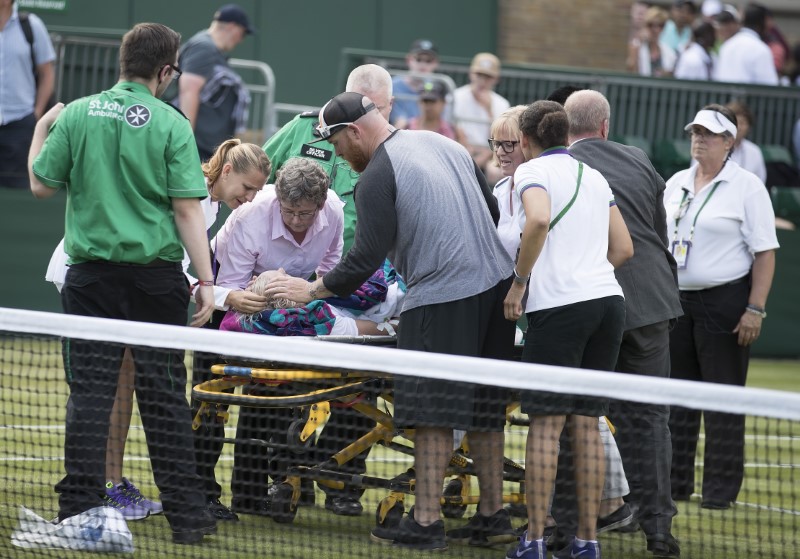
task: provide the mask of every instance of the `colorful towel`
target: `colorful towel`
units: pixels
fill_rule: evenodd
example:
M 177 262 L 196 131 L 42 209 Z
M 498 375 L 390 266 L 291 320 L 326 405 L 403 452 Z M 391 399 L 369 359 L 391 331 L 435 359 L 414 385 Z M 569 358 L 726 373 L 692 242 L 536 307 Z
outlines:
M 315 300 L 304 306 L 286 309 L 269 309 L 251 316 L 242 315 L 232 311 L 227 312 L 220 326 L 220 330 L 255 333 L 259 334 L 283 336 L 309 336 L 330 335 L 336 319 L 334 312 L 326 302 L 321 300 Z

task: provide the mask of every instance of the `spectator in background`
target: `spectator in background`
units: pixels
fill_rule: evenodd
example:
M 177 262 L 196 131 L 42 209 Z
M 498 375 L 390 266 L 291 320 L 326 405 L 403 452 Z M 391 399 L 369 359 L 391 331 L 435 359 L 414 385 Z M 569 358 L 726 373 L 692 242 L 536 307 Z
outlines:
M 718 51 L 722 44 L 735 35 L 741 29 L 740 16 L 739 11 L 733 6 L 729 4 L 724 4 L 720 12 L 715 15 L 712 21 L 715 29 L 717 38 L 716 49 Z
M 417 39 L 412 44 L 406 57 L 406 61 L 410 75 L 393 77 L 392 85 L 395 99 L 389 121 L 401 130 L 407 128 L 411 119 L 418 116 L 420 112 L 418 105 L 418 95 L 423 84 L 423 78 L 418 74 L 429 74 L 435 72 L 439 64 L 438 50 L 435 44 L 427 39 Z
M 790 47 L 783 34 L 777 25 L 774 17 L 770 9 L 766 7 L 766 29 L 764 39 L 772 52 L 776 70 L 779 76 L 783 76 L 787 68 L 787 61 L 790 57 Z
M 668 46 L 677 53 L 682 52 L 685 47 L 690 43 L 692 36 L 692 28 L 697 16 L 697 7 L 694 1 L 688 0 L 675 0 L 670 11 L 670 17 L 661 33 L 660 41 Z
M 199 32 L 183 45 L 180 51 L 178 63 L 183 73 L 178 88 L 178 97 L 173 101 L 188 118 L 194 131 L 200 157 L 202 161 L 209 159 L 219 144 L 245 129 L 250 96 L 239 75 L 230 68 L 227 55 L 249 34 L 254 31 L 244 10 L 236 4 L 226 4 L 217 11 L 209 28 Z
M 793 46 L 792 52 L 793 64 L 792 71 L 788 74 L 789 81 L 789 85 L 796 86 L 800 86 L 800 41 Z
M 693 40 L 679 56 L 675 68 L 674 77 L 679 79 L 700 80 L 713 80 L 713 70 L 716 58 L 712 51 L 716 40 L 716 33 L 713 25 L 708 22 L 702 22 L 693 29 Z
M 716 15 L 721 12 L 722 8 L 722 2 L 719 0 L 703 0 L 700 11 L 701 11 L 702 20 L 711 23 Z
M 420 111 L 419 116 L 412 118 L 409 123 L 408 129 L 413 130 L 427 130 L 436 132 L 454 140 L 458 140 L 456 131 L 446 120 L 443 116 L 446 102 L 447 91 L 443 83 L 438 81 L 426 81 L 423 85 L 419 94 L 419 105 Z
M 645 19 L 646 23 L 645 30 L 640 40 L 631 44 L 628 59 L 628 69 L 644 76 L 661 77 L 671 76 L 677 57 L 675 51 L 668 45 L 660 41 L 661 33 L 668 19 L 668 14 L 664 9 L 655 6 L 648 9 Z
M 767 172 L 764 158 L 761 149 L 754 143 L 747 139 L 750 130 L 754 123 L 753 115 L 749 108 L 744 102 L 738 101 L 733 101 L 726 105 L 736 116 L 738 122 L 737 127 L 737 132 L 733 148 L 731 152 L 730 159 L 744 169 L 753 173 L 761 180 L 761 182 L 766 184 Z
M 55 52 L 46 28 L 38 16 L 19 11 L 14 0 L 0 0 L 0 112 L 0 187 L 29 188 L 27 157 L 36 122 L 45 112 L 54 88 L 54 66 Z
M 498 168 L 492 164 L 493 153 L 486 143 L 491 125 L 495 118 L 510 107 L 508 100 L 493 91 L 499 80 L 501 72 L 501 64 L 499 58 L 493 54 L 485 52 L 476 54 L 472 60 L 469 71 L 469 84 L 459 87 L 454 93 L 453 111 L 456 125 L 464 135 L 468 151 L 479 168 L 483 171 L 491 187 L 503 177 Z
M 767 9 L 760 4 L 750 3 L 745 9 L 743 21 L 743 28 L 722 44 L 720 48 L 718 64 L 716 65 L 715 80 L 724 82 L 745 83 L 768 85 L 779 85 L 778 76 L 775 66 L 772 52 L 764 40 L 767 29 Z

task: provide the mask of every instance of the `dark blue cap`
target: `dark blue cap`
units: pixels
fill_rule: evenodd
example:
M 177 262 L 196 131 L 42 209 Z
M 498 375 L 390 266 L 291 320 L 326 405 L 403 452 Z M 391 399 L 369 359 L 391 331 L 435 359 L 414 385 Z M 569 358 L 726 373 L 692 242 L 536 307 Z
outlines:
M 218 9 L 213 18 L 216 21 L 232 23 L 238 24 L 244 28 L 247 34 L 251 34 L 255 32 L 255 30 L 250 24 L 249 19 L 243 8 L 236 4 L 226 4 Z

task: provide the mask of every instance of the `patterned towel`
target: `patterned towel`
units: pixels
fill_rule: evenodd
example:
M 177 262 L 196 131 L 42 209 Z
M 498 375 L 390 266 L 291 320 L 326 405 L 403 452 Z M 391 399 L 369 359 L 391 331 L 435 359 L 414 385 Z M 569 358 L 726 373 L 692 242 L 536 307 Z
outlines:
M 309 336 L 330 335 L 336 319 L 334 312 L 326 302 L 321 300 L 315 300 L 304 306 L 285 309 L 268 309 L 252 316 L 242 315 L 233 311 L 227 312 L 220 326 L 220 330 L 255 333 L 259 334 L 283 336 Z

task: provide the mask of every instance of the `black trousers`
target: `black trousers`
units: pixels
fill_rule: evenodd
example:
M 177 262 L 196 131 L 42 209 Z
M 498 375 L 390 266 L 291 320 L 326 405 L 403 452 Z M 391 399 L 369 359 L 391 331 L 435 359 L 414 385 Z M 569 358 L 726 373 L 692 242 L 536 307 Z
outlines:
M 226 424 L 217 412 L 226 412 L 229 406 L 219 404 L 208 407 L 208 414 L 203 416 L 200 427 L 194 431 L 194 444 L 197 473 L 200 479 L 200 488 L 206 500 L 219 499 L 221 495 L 221 487 L 215 478 L 215 469 L 223 449 L 225 434 L 224 429 Z M 210 372 L 213 365 L 223 363 L 223 359 L 215 354 L 200 352 L 194 352 L 192 375 L 192 386 L 211 380 L 215 376 Z M 225 311 L 215 310 L 211 322 L 204 327 L 217 330 L 225 315 Z M 193 399 L 191 403 L 191 412 L 194 419 L 202 403 Z
M 184 529 L 197 525 L 203 513 L 203 500 L 199 491 L 192 445 L 191 419 L 185 395 L 187 377 L 183 350 L 133 346 L 131 350 L 135 364 L 135 391 L 143 425 L 155 481 L 160 491 L 165 514 L 173 529 Z M 106 448 L 110 421 L 125 345 L 73 339 L 64 339 L 65 366 L 70 392 L 67 408 L 64 463 L 66 475 L 56 486 L 59 497 L 59 518 L 66 518 L 103 504 Z M 61 303 L 68 314 L 177 325 L 186 325 L 189 294 L 180 263 L 167 263 L 154 267 L 119 265 L 99 261 L 74 265 L 68 270 Z
M 735 282 L 706 290 L 681 292 L 681 301 L 684 313 L 670 335 L 671 378 L 744 386 L 746 381 L 750 349 L 737 344 L 738 335 L 732 333 L 745 310 L 750 290 L 749 276 Z M 723 501 L 735 501 L 742 484 L 744 472 L 744 440 L 745 416 L 672 407 L 669 424 L 672 435 L 673 457 L 671 475 L 672 492 L 675 499 L 686 499 L 694 492 L 695 470 L 695 457 L 702 414 L 705 427 L 705 447 L 702 492 L 704 498 Z
M 28 153 L 31 143 L 36 121 L 35 115 L 31 114 L 19 120 L 0 126 L 0 187 L 26 189 L 30 188 L 27 166 Z
M 280 481 L 286 476 L 288 468 L 294 465 L 312 466 L 322 463 L 332 455 L 375 427 L 375 421 L 352 409 L 339 407 L 332 403 L 330 416 L 315 445 L 303 453 L 295 453 L 284 448 L 270 448 L 262 443 L 285 445 L 290 424 L 301 417 L 299 409 L 241 407 L 238 418 L 232 482 L 232 494 L 236 508 L 245 510 L 255 507 L 255 501 L 265 498 L 270 478 L 274 481 Z M 250 395 L 275 396 L 303 393 L 300 389 L 290 384 L 276 386 L 253 385 L 247 390 Z M 366 472 L 366 458 L 369 451 L 365 451 L 336 470 L 352 474 L 362 474 Z M 359 498 L 364 490 L 360 487 L 347 485 L 342 491 L 320 486 L 330 497 L 343 496 Z

